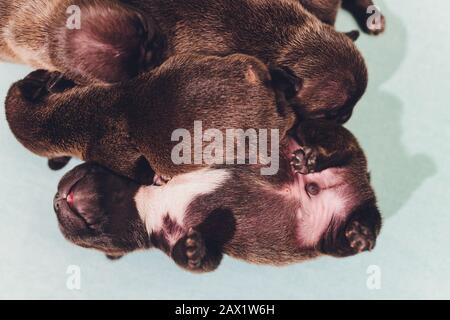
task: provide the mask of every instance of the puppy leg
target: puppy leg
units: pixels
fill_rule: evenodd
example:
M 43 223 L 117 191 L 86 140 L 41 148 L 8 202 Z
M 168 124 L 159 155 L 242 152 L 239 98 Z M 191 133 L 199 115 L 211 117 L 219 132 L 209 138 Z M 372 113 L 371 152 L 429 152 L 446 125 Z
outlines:
M 385 18 L 377 9 L 369 10 L 369 7 L 374 6 L 373 0 L 343 0 L 343 8 L 350 12 L 354 16 L 360 27 L 363 31 L 370 34 L 377 35 L 384 32 L 386 23 Z
M 340 167 L 348 165 L 354 156 L 360 154 L 360 148 L 355 138 L 344 128 L 324 121 L 308 121 L 300 124 L 295 133 L 295 137 L 300 145 L 300 149 L 295 151 L 292 157 L 291 164 L 298 173 L 303 174 L 308 174 L 322 171 L 329 168 L 336 167 Z
M 215 248 L 213 243 L 208 243 L 202 233 L 193 228 L 191 228 L 185 236 L 177 242 L 172 251 L 171 256 L 178 265 L 192 272 L 197 272 L 197 273 L 214 271 L 219 265 L 222 259 L 223 255 L 219 249 Z

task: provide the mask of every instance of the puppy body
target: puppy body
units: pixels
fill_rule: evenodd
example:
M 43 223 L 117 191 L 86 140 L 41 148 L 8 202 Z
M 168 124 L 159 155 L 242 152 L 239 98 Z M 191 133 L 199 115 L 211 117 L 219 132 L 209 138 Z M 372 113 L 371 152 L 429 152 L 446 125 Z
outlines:
M 194 272 L 212 271 L 220 264 L 223 254 L 257 264 L 283 265 L 302 261 L 325 254 L 340 257 L 356 254 L 373 248 L 381 226 L 381 217 L 377 208 L 374 194 L 369 182 L 365 157 L 355 138 L 345 128 L 322 122 L 304 123 L 293 135 L 280 151 L 280 157 L 290 159 L 293 150 L 306 150 L 305 159 L 291 166 L 286 160 L 276 176 L 261 176 L 256 166 L 224 166 L 204 168 L 177 176 L 163 186 L 140 186 L 92 164 L 85 164 L 72 171 L 61 181 L 55 205 L 61 229 L 65 236 L 75 244 L 100 250 L 115 258 L 138 249 L 159 248 L 171 257 L 180 266 Z M 80 217 L 85 220 L 83 225 L 78 224 Z M 127 194 L 117 197 L 117 192 Z
M 42 0 L 22 0 L 16 5 L 5 1 L 0 16 L 3 38 L 1 44 L 1 56 L 10 60 L 27 63 L 35 67 L 60 71 L 69 78 L 81 83 L 88 81 L 115 82 L 132 77 L 140 71 L 157 66 L 164 60 L 176 54 L 199 54 L 223 56 L 234 53 L 242 53 L 256 56 L 268 65 L 286 66 L 305 82 L 296 99 L 298 113 L 305 117 L 314 118 L 324 116 L 344 122 L 350 117 L 354 106 L 361 97 L 367 87 L 367 71 L 363 58 L 350 39 L 322 22 L 307 11 L 305 7 L 329 24 L 333 24 L 340 1 L 302 1 L 304 7 L 296 0 L 226 0 L 212 1 L 194 0 L 96 1 L 78 0 L 74 1 L 64 0 L 49 3 Z M 66 9 L 75 4 L 80 8 L 81 28 L 73 30 L 67 28 L 68 15 Z M 357 0 L 348 1 L 355 12 L 363 11 L 365 7 Z
M 265 65 L 257 59 L 243 55 L 233 55 L 225 58 L 192 56 L 178 56 L 170 59 L 158 69 L 133 80 L 112 87 L 96 86 L 68 88 L 62 92 L 50 93 L 46 91 L 52 74 L 44 71 L 37 71 L 11 88 L 6 103 L 6 115 L 11 129 L 21 143 L 36 154 L 50 158 L 66 156 L 75 156 L 87 161 L 95 161 L 119 173 L 143 183 L 151 183 L 154 169 L 158 175 L 171 177 L 206 164 L 175 165 L 171 157 L 173 148 L 177 143 L 170 138 L 176 129 L 186 129 L 194 135 L 194 121 L 202 121 L 205 129 L 214 129 L 223 132 L 231 128 L 246 130 L 256 128 L 278 129 L 282 140 L 295 121 L 295 113 L 287 106 L 280 105 L 269 71 Z
M 171 1 L 158 0 L 154 1 L 132 1 L 131 4 L 155 20 L 165 38 L 166 56 L 182 53 L 190 53 L 194 52 L 212 55 L 225 55 L 238 52 L 257 57 L 268 65 L 285 66 L 292 70 L 294 74 L 302 79 L 303 85 L 295 101 L 298 105 L 297 110 L 302 116 L 312 118 L 325 116 L 345 122 L 350 117 L 353 107 L 363 94 L 367 84 L 367 72 L 364 60 L 354 44 L 346 35 L 338 32 L 331 26 L 323 23 L 303 7 L 298 1 L 290 0 L 277 1 L 265 0 L 227 0 L 211 1 L 193 0 L 189 1 L 179 0 Z

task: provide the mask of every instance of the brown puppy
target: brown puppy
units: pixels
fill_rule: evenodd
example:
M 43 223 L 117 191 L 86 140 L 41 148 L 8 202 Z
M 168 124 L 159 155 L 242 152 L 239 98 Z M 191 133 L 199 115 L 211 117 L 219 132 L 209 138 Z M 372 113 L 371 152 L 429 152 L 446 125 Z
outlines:
M 11 130 L 22 144 L 36 154 L 49 158 L 74 156 L 87 161 L 95 161 L 118 173 L 144 184 L 152 183 L 154 169 L 159 177 L 171 177 L 204 166 L 204 162 L 180 165 L 174 165 L 172 151 L 178 143 L 171 138 L 175 130 L 183 129 L 193 133 L 195 121 L 202 121 L 204 127 L 224 132 L 228 129 L 256 129 L 263 128 L 279 130 L 281 140 L 295 123 L 295 114 L 285 102 L 283 93 L 276 88 L 293 93 L 299 86 L 296 78 L 278 69 L 272 70 L 273 78 L 264 64 L 253 57 L 237 54 L 228 57 L 184 56 L 175 56 L 158 68 L 137 78 L 112 86 L 97 86 L 79 87 L 68 81 L 53 77 L 54 73 L 38 70 L 12 86 L 6 100 L 6 114 Z
M 133 251 L 156 247 L 168 254 L 180 266 L 194 272 L 212 271 L 218 266 L 224 254 L 253 263 L 279 265 L 298 262 L 322 255 L 344 257 L 373 249 L 381 227 L 381 217 L 376 205 L 375 197 L 369 181 L 365 156 L 352 134 L 342 127 L 325 122 L 304 122 L 287 140 L 280 152 L 282 166 L 275 176 L 262 176 L 256 166 L 224 166 L 205 168 L 177 176 L 163 186 L 143 186 L 91 163 L 81 165 L 70 172 L 61 180 L 54 203 L 60 227 L 66 238 L 78 245 L 99 250 L 114 259 Z M 294 151 L 294 161 L 288 165 Z
M 74 1 L 63 0 L 54 5 L 42 0 L 23 0 L 18 4 L 5 3 L 0 12 L 3 32 L 7 36 L 0 45 L 0 51 L 4 57 L 50 70 L 58 70 L 75 81 L 98 80 L 106 82 L 114 82 L 134 75 L 140 70 L 158 65 L 161 61 L 175 54 L 190 54 L 194 53 L 225 56 L 234 53 L 243 53 L 256 56 L 268 65 L 286 66 L 305 82 L 296 98 L 297 112 L 305 118 L 329 117 L 344 123 L 350 118 L 353 108 L 364 92 L 367 84 L 367 71 L 362 57 L 349 38 L 323 23 L 311 14 L 296 0 L 221 0 L 217 1 L 183 0 L 167 1 L 163 0 L 99 1 L 78 0 Z M 329 23 L 333 23 L 339 2 L 303 1 L 308 8 Z M 67 9 L 71 5 L 79 5 L 81 28 L 73 30 L 67 28 Z M 354 5 L 355 13 L 363 10 L 362 0 L 353 0 Z M 38 14 L 32 11 L 48 5 L 47 9 Z
M 367 84 L 367 71 L 363 58 L 351 40 L 344 34 L 335 31 L 333 27 L 324 24 L 306 10 L 298 1 L 292 0 L 275 1 L 269 0 L 226 0 L 212 1 L 194 0 L 186 1 L 182 0 L 168 1 L 163 0 L 139 1 L 128 2 L 146 17 L 151 17 L 161 30 L 165 43 L 163 57 L 168 57 L 175 54 L 196 52 L 211 55 L 226 55 L 238 52 L 248 54 L 257 57 L 269 65 L 283 66 L 289 69 L 303 81 L 303 86 L 295 98 L 298 114 L 305 118 L 325 117 L 344 122 L 350 118 L 353 108 L 365 91 Z

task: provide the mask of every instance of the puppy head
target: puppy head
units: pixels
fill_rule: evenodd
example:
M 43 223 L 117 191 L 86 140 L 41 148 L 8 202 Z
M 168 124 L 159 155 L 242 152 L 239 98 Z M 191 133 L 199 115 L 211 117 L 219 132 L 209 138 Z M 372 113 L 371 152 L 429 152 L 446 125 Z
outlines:
M 68 76 L 72 79 L 84 81 L 97 81 L 109 83 L 114 83 L 134 77 L 139 73 L 160 64 L 163 51 L 163 38 L 158 28 L 152 19 L 143 15 L 135 9 L 112 1 L 87 1 L 81 0 L 78 5 L 80 9 L 80 25 L 71 27 L 66 25 L 72 21 L 59 15 L 54 25 L 57 25 L 56 32 L 55 54 L 54 59 L 59 61 L 69 71 Z M 65 13 L 66 8 L 61 8 L 61 13 Z
M 270 86 L 271 82 L 269 70 L 267 66 L 259 60 L 253 57 L 241 54 L 235 54 L 224 57 L 189 55 L 179 55 L 172 57 L 153 73 L 155 85 L 160 90 L 172 91 L 170 94 L 184 102 L 188 101 L 192 108 L 199 104 L 203 108 L 212 101 L 223 109 L 232 108 L 232 104 L 252 104 L 256 106 L 267 104 L 267 101 L 273 102 L 274 92 Z M 161 92 L 157 92 L 157 96 L 161 96 Z M 174 87 L 178 92 L 173 92 Z
M 348 35 L 337 32 L 329 26 L 322 24 L 315 26 L 300 38 L 289 44 L 278 63 L 289 68 L 303 81 L 303 85 L 297 96 L 298 113 L 304 118 L 309 119 L 326 118 L 343 124 L 350 119 L 354 107 L 366 90 L 368 78 L 366 65 L 362 56 Z
M 158 68 L 126 83 L 126 87 L 134 93 L 131 98 L 136 106 L 131 112 L 135 112 L 131 117 L 134 124 L 145 132 L 136 139 L 143 139 L 142 144 L 148 145 L 145 137 L 157 135 L 157 139 L 165 139 L 161 144 L 170 146 L 172 133 L 175 129 L 180 128 L 193 132 L 194 122 L 201 120 L 205 128 L 223 130 L 231 128 L 236 129 L 259 128 L 263 126 L 274 128 L 285 126 L 290 128 L 295 120 L 295 116 L 290 105 L 283 103 L 282 94 L 296 92 L 297 84 L 289 78 L 288 74 L 281 71 L 272 79 L 269 67 L 256 58 L 238 53 L 224 57 L 188 55 L 177 55 L 170 58 Z M 148 113 L 152 113 L 153 125 L 148 126 Z M 154 106 L 151 111 L 147 106 L 150 102 Z
M 58 191 L 54 199 L 54 207 L 62 233 L 70 241 L 77 245 L 102 251 L 109 257 L 114 258 L 120 257 L 125 254 L 140 249 L 145 249 L 149 247 L 149 237 L 140 218 L 134 201 L 134 197 L 140 186 L 132 180 L 119 176 L 100 166 L 90 163 L 86 163 L 75 168 L 63 177 L 58 187 Z
M 295 182 L 298 189 L 298 196 L 301 203 L 298 213 L 298 233 L 301 246 L 312 247 L 324 254 L 340 257 L 352 255 L 365 251 L 373 249 L 381 228 L 381 214 L 377 207 L 375 195 L 367 171 L 367 161 L 363 151 L 350 131 L 339 125 L 326 121 L 307 121 L 296 132 L 297 139 L 300 143 L 311 147 L 313 151 L 307 161 L 316 168 L 311 173 L 295 176 Z

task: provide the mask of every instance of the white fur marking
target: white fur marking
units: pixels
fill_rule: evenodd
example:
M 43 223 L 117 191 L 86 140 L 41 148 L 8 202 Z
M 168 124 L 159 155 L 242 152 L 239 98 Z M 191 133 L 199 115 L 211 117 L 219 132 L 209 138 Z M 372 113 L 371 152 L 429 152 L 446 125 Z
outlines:
M 196 197 L 214 192 L 219 187 L 230 177 L 230 173 L 225 169 L 211 169 L 207 168 L 174 177 L 170 182 L 163 186 L 152 186 L 142 187 L 138 192 L 135 198 L 136 205 L 141 218 L 145 225 L 149 234 L 160 231 L 163 227 L 163 218 L 167 215 L 175 222 L 182 227 L 186 211 L 189 205 Z
M 297 175 L 295 183 L 289 187 L 289 194 L 299 200 L 302 206 L 297 210 L 298 232 L 298 238 L 300 245 L 308 247 L 316 245 L 323 235 L 333 218 L 336 222 L 345 218 L 351 208 L 351 204 L 356 202 L 350 198 L 354 193 L 349 190 L 350 186 L 344 182 L 345 176 L 341 169 L 331 168 L 318 173 L 303 175 Z M 313 182 L 318 184 L 321 190 L 319 194 L 315 196 L 308 196 L 305 190 L 305 185 Z

